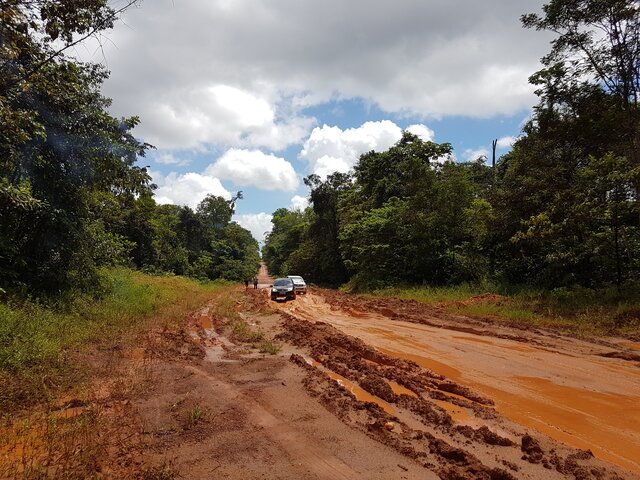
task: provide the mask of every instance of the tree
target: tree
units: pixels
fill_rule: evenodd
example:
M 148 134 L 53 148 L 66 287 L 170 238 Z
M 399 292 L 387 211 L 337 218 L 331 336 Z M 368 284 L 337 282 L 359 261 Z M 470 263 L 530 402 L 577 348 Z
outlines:
M 494 207 L 493 228 L 497 267 L 508 281 L 551 287 L 576 284 L 592 286 L 620 283 L 631 276 L 633 245 L 625 239 L 638 228 L 639 216 L 621 212 L 638 211 L 640 182 L 633 172 L 639 166 L 638 89 L 640 78 L 640 10 L 637 2 L 622 0 L 552 0 L 543 7 L 544 15 L 529 14 L 522 17 L 525 26 L 555 32 L 557 36 L 548 55 L 543 58 L 544 68 L 531 77 L 529 81 L 538 86 L 539 103 L 512 152 L 504 157 L 498 167 L 500 183 L 491 196 Z
M 137 157 L 143 155 L 147 146 L 138 142 L 129 132 L 138 123 L 136 118 L 117 120 L 106 113 L 109 102 L 99 94 L 99 86 L 106 76 L 99 68 L 60 61 L 43 66 L 39 73 L 40 83 L 30 85 L 28 92 L 4 102 L 13 113 L 20 112 L 32 119 L 19 136 L 6 132 L 0 147 L 0 174 L 4 187 L 0 193 L 3 198 L 2 230 L 10 237 L 3 240 L 5 245 L 13 245 L 13 251 L 0 253 L 3 271 L 15 271 L 14 279 L 19 283 L 46 290 L 64 289 L 73 284 L 89 286 L 94 280 L 91 275 L 94 243 L 87 240 L 93 196 L 102 191 L 124 196 L 140 195 L 150 188 L 150 179 L 145 169 L 135 166 Z M 15 211 L 18 207 L 7 193 L 16 187 L 38 201 L 39 209 L 32 209 L 30 219 Z
M 209 194 L 197 205 L 196 213 L 207 227 L 214 229 L 220 229 L 230 222 L 234 212 L 234 209 L 230 201 L 228 201 L 222 197 Z
M 310 200 L 314 214 L 306 235 L 307 258 L 313 258 L 313 264 L 307 263 L 308 268 L 314 267 L 308 273 L 315 282 L 336 286 L 345 282 L 348 278 L 348 274 L 340 253 L 339 238 L 338 206 L 340 197 L 352 187 L 350 174 L 335 172 L 327 177 L 323 182 L 317 175 L 310 175 L 304 179 L 305 184 L 311 189 Z
M 474 196 L 487 189 L 488 185 L 473 184 L 473 178 L 485 183 L 490 180 L 482 165 L 461 165 L 446 160 L 451 153 L 451 145 L 423 141 L 413 134 L 405 132 L 400 140 L 386 152 L 370 152 L 362 156 L 355 168 L 355 182 L 352 189 L 341 196 L 339 212 L 340 224 L 340 249 L 345 263 L 354 279 L 354 285 L 369 287 L 402 282 L 440 284 L 475 278 L 484 274 L 486 269 L 471 271 L 471 265 L 478 266 L 477 257 L 481 249 L 473 249 L 467 244 L 464 251 L 460 250 L 472 231 L 466 229 L 466 214 L 477 210 L 469 209 Z
M 551 52 L 542 59 L 545 68 L 531 77 L 531 82 L 541 87 L 538 92 L 546 101 L 549 110 L 555 104 L 568 103 L 564 99 L 568 98 L 586 85 L 593 85 L 614 98 L 618 113 L 619 144 L 615 145 L 614 151 L 629 158 L 634 165 L 640 165 L 640 113 L 638 109 L 638 98 L 640 91 L 640 4 L 634 0 L 553 0 L 543 6 L 544 15 L 531 14 L 523 15 L 522 20 L 525 27 L 555 32 L 558 36 L 553 40 Z M 640 184 L 635 184 L 635 191 L 640 193 Z
M 301 244 L 311 221 L 311 213 L 310 209 L 304 212 L 296 211 L 291 211 L 285 208 L 280 208 L 273 213 L 272 218 L 273 228 L 266 237 L 264 245 L 262 249 L 262 257 L 271 273 L 280 276 L 288 274 L 287 267 L 287 261 L 293 253 Z M 292 270 L 302 275 L 308 274 L 306 269 L 298 270 Z
M 212 270 L 210 278 L 223 278 L 229 280 L 241 281 L 255 276 L 260 264 L 260 259 L 257 241 L 252 237 L 251 233 L 233 221 L 224 227 L 217 238 L 211 243 L 212 263 Z
M 544 16 L 536 14 L 527 14 L 522 16 L 522 21 L 525 27 L 555 32 L 558 36 L 552 43 L 552 51 L 542 59 L 546 69 L 553 68 L 560 63 L 570 78 L 576 80 L 587 77 L 602 85 L 606 91 L 616 96 L 625 110 L 638 103 L 638 94 L 640 90 L 640 5 L 635 0 L 553 0 L 543 6 Z
M 146 170 L 135 165 L 137 157 L 143 155 L 148 145 L 138 142 L 129 132 L 138 122 L 138 118 L 115 119 L 106 112 L 110 102 L 99 93 L 107 73 L 99 66 L 78 63 L 65 58 L 63 53 L 67 48 L 90 35 L 111 27 L 119 11 L 108 6 L 105 0 L 70 0 L 63 2 L 48 0 L 7 0 L 0 4 L 0 189 L 0 279 L 5 286 L 50 292 L 70 288 L 92 288 L 96 279 L 96 266 L 106 258 L 96 248 L 107 245 L 116 248 L 120 238 L 106 229 L 91 212 L 103 194 L 132 197 L 146 194 L 151 186 Z

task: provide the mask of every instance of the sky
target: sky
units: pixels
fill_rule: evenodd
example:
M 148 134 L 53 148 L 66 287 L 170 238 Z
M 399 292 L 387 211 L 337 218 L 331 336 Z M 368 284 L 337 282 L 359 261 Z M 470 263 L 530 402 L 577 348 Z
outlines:
M 541 11 L 543 0 L 322 0 L 144 0 L 125 12 L 113 30 L 75 49 L 80 59 L 104 64 L 111 73 L 102 90 L 112 100 L 111 113 L 117 116 L 140 116 L 141 123 L 133 132 L 136 137 L 155 146 L 139 163 L 149 169 L 156 185 L 156 202 L 195 206 L 209 193 L 229 198 L 240 189 L 245 197 L 237 202 L 234 220 L 246 228 L 261 242 L 271 227 L 271 215 L 277 208 L 305 208 L 309 192 L 302 179 L 313 172 L 323 176 L 336 171 L 349 171 L 363 152 L 388 150 L 406 129 L 426 140 L 452 144 L 456 162 L 490 154 L 492 140 L 498 139 L 498 155 L 508 152 L 537 100 L 527 78 L 540 68 L 540 58 L 549 51 L 549 35 L 521 28 L 520 15 Z

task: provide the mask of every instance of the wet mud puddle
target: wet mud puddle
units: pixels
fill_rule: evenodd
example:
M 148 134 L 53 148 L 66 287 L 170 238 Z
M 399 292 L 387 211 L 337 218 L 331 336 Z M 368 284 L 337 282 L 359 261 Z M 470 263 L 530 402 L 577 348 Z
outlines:
M 579 449 L 591 450 L 597 457 L 640 474 L 640 378 L 636 366 L 629 362 L 599 359 L 569 351 L 563 353 L 540 349 L 532 345 L 489 336 L 465 335 L 457 331 L 404 322 L 375 314 L 352 316 L 346 311 L 331 308 L 320 298 L 306 298 L 296 305 L 296 313 L 309 320 L 325 322 L 391 356 L 413 361 L 426 368 L 486 395 L 493 400 L 499 413 L 510 420 Z M 440 404 L 458 422 L 474 422 L 462 412 Z
M 216 333 L 208 307 L 204 307 L 196 315 L 189 331 L 190 336 L 204 347 L 206 360 L 213 363 L 237 363 L 237 359 L 228 358 L 228 352 L 235 350 L 235 345 L 227 338 Z
M 333 380 L 353 394 L 356 399 L 361 402 L 370 402 L 376 404 L 389 414 L 398 417 L 405 423 L 412 426 L 416 429 L 422 428 L 420 421 L 409 412 L 403 409 L 399 408 L 368 392 L 352 381 L 351 381 L 327 368 L 319 362 L 308 356 L 302 356 L 307 363 L 323 372 Z M 438 400 L 423 397 L 415 392 L 391 380 L 385 379 L 384 380 L 396 395 L 407 395 L 416 398 L 422 398 L 427 401 L 436 405 L 449 414 L 454 424 L 468 426 L 475 428 L 486 426 L 492 431 L 503 436 L 510 436 L 507 433 L 488 424 L 482 420 L 476 417 L 467 409 L 453 404 L 444 400 Z M 469 399 L 447 392 L 439 392 L 445 395 L 470 401 Z
M 391 415 L 396 415 L 396 410 L 392 405 L 376 396 L 369 393 L 353 382 L 338 374 L 326 368 L 319 362 L 309 357 L 305 356 L 305 361 L 310 365 L 320 370 L 354 395 L 357 400 L 363 402 L 371 402 L 380 406 L 383 410 Z
M 423 354 L 408 353 L 402 349 L 379 348 L 380 352 L 394 357 L 414 361 L 419 365 L 484 393 L 494 400 L 498 412 L 515 422 L 583 450 L 590 450 L 599 458 L 640 474 L 640 397 L 634 396 L 605 393 L 557 384 L 546 378 L 515 375 L 511 377 L 497 378 L 493 384 L 474 381 L 457 369 L 430 357 L 428 351 Z M 464 409 L 446 402 L 434 401 L 449 414 L 455 423 L 478 428 L 482 425 Z M 411 342 L 404 340 L 397 345 L 406 345 Z

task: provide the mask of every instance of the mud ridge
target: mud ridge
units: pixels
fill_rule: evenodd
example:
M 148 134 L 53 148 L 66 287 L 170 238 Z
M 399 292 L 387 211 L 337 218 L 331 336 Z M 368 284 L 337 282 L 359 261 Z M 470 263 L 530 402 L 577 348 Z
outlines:
M 453 446 L 427 432 L 414 430 L 400 422 L 398 418 L 387 413 L 375 403 L 367 402 L 360 402 L 346 389 L 330 379 L 326 374 L 310 365 L 303 357 L 295 354 L 291 356 L 291 361 L 307 371 L 308 376 L 305 380 L 305 385 L 314 396 L 318 397 L 322 404 L 345 422 L 360 429 L 376 440 L 391 447 L 436 473 L 444 480 L 455 480 L 476 479 L 485 480 L 516 480 L 516 478 L 505 470 L 488 467 L 467 451 Z

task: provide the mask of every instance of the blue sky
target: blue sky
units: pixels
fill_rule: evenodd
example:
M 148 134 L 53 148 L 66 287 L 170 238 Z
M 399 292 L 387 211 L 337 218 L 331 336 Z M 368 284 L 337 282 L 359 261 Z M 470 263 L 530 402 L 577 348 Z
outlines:
M 276 208 L 299 208 L 308 194 L 302 180 L 306 174 L 349 170 L 362 152 L 388 149 L 406 128 L 426 139 L 453 144 L 456 161 L 471 159 L 489 151 L 492 139 L 500 139 L 499 154 L 508 150 L 511 141 L 517 137 L 536 100 L 527 78 L 540 67 L 538 59 L 548 51 L 550 36 L 520 27 L 519 15 L 540 10 L 543 2 L 536 0 L 381 0 L 374 2 L 363 0 L 312 2 L 305 0 L 158 0 L 144 1 L 126 13 L 108 35 L 75 51 L 81 59 L 104 63 L 112 73 L 102 90 L 113 99 L 112 113 L 119 116 L 140 115 L 141 123 L 134 134 L 157 147 L 141 163 L 148 166 L 157 185 L 156 201 L 194 206 L 208 193 L 225 196 L 242 189 L 245 198 L 237 204 L 236 219 L 260 240 L 270 226 L 270 215 Z

